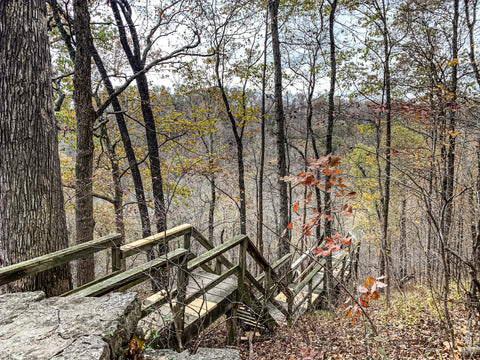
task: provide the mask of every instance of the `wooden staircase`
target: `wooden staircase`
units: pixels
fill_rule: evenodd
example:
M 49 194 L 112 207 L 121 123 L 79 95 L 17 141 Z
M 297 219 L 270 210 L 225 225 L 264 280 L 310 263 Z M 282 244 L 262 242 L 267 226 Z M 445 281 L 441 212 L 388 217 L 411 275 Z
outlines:
M 0 268 L 0 285 L 65 263 L 100 250 L 111 248 L 112 258 L 112 270 L 110 274 L 64 294 L 69 297 L 90 296 L 101 296 L 113 291 L 124 291 L 142 282 L 158 277 L 171 280 L 160 291 L 144 299 L 142 306 L 142 319 L 138 325 L 148 334 L 151 345 L 161 347 L 181 347 L 219 319 L 227 321 L 227 342 L 232 343 L 236 340 L 237 320 L 273 331 L 279 324 L 289 323 L 291 319 L 316 306 L 322 298 L 324 260 L 309 256 L 307 267 L 299 274 L 300 261 L 291 266 L 291 273 L 298 274 L 289 284 L 276 270 L 292 260 L 292 254 L 288 254 L 273 264 L 269 264 L 246 235 L 240 235 L 216 247 L 191 225 L 185 224 L 160 233 L 119 247 L 120 236 L 116 234 L 4 268 Z M 127 270 L 122 267 L 128 257 L 168 244 L 170 251 L 166 254 Z M 247 270 L 247 256 L 262 270 L 257 278 Z M 343 253 L 334 260 L 334 269 L 343 271 L 347 255 Z M 221 265 L 214 270 L 211 265 L 212 261 L 218 261 Z M 229 259 L 238 259 L 234 265 Z

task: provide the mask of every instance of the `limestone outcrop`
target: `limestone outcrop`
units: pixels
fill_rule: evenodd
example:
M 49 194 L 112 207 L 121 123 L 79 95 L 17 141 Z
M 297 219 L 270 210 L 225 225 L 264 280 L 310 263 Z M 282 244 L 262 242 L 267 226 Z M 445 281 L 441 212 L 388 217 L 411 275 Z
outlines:
M 66 298 L 58 297 L 46 298 L 42 292 L 29 292 L 27 293 L 0 294 L 0 348 L 2 352 L 1 358 L 5 360 L 42 360 L 46 359 L 59 360 L 83 360 L 87 359 L 96 360 L 109 360 L 121 358 L 125 347 L 135 329 L 140 316 L 140 301 L 135 293 L 113 293 L 107 296 L 97 298 L 79 297 L 72 297 Z

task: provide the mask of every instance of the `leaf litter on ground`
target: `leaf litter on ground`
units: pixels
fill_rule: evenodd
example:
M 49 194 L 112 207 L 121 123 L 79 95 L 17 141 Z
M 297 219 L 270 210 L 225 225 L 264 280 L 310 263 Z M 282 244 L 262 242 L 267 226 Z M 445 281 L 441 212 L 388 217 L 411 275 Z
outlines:
M 379 335 L 375 338 L 367 324 L 360 319 L 352 325 L 343 312 L 334 313 L 321 311 L 299 317 L 291 327 L 281 325 L 275 332 L 264 334 L 250 341 L 240 341 L 234 348 L 239 349 L 242 360 L 261 359 L 271 360 L 278 359 L 296 360 L 337 359 L 461 359 L 460 352 L 466 346 L 480 342 L 480 317 L 469 312 L 463 299 L 460 295 L 451 296 L 450 309 L 456 337 L 456 348 L 452 350 L 448 335 L 438 314 L 435 310 L 435 304 L 428 291 L 420 286 L 403 295 L 396 293 L 392 296 L 391 307 L 387 309 L 385 302 L 381 301 L 367 308 L 376 325 Z M 226 331 L 224 323 L 201 335 L 197 341 L 189 345 L 192 351 L 196 346 L 205 347 L 227 347 L 225 337 Z

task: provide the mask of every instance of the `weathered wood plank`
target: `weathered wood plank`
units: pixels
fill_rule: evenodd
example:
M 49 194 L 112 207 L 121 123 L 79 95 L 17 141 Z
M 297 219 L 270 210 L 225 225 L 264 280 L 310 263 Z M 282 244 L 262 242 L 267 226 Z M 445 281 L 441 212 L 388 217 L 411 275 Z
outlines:
M 185 304 L 188 304 L 205 294 L 210 290 L 238 271 L 239 268 L 238 265 L 218 276 L 206 285 L 192 294 L 185 300 Z M 230 292 L 231 294 L 231 289 Z
M 198 256 L 192 260 L 188 262 L 188 271 L 192 271 L 199 267 L 203 264 L 221 255 L 225 252 L 241 243 L 246 238 L 246 235 L 239 235 L 228 241 Z
M 324 261 L 320 261 L 318 260 L 313 264 L 315 264 L 313 268 L 295 288 L 294 292 L 295 296 L 305 287 L 316 274 L 319 271 L 324 267 Z M 322 260 L 324 259 L 319 259 Z
M 122 269 L 117 271 L 113 272 L 97 279 L 93 281 L 76 288 L 60 295 L 62 297 L 66 297 L 71 295 L 84 289 L 101 282 L 112 277 L 122 273 Z
M 122 260 L 130 256 L 137 254 L 142 251 L 150 250 L 152 248 L 161 241 L 165 241 L 168 242 L 174 239 L 183 235 L 190 234 L 192 229 L 192 225 L 188 224 L 183 224 L 173 228 L 161 233 L 155 234 L 146 238 L 138 240 L 122 246 L 120 248 L 122 255 L 121 254 Z
M 271 266 L 272 269 L 275 270 L 291 258 L 294 255 L 291 253 L 289 253 L 285 255 L 280 259 L 273 264 Z M 266 272 L 264 272 L 255 279 L 259 282 L 262 282 L 266 275 Z
M 1 268 L 0 271 L 0 285 L 6 284 L 13 281 L 20 279 L 27 276 L 36 274 L 43 271 L 51 269 L 58 266 L 108 248 L 120 245 L 121 238 L 121 234 L 112 234 L 81 244 L 77 245 L 35 258 L 16 264 Z
M 148 279 L 157 272 L 168 266 L 174 261 L 188 255 L 188 250 L 180 248 L 161 256 L 156 259 L 121 273 L 98 284 L 91 286 L 76 293 L 70 296 L 101 296 L 118 289 L 125 289 Z
M 192 228 L 193 237 L 208 251 L 214 249 L 214 247 L 199 231 L 194 228 Z M 233 264 L 223 255 L 219 255 L 218 257 L 218 261 L 226 267 L 229 268 L 233 267 Z
M 175 288 L 170 291 L 170 293 L 167 297 L 167 293 L 164 289 L 150 296 L 143 301 L 142 306 L 142 318 L 164 305 L 169 301 L 169 297 L 173 299 L 177 294 L 178 292 L 176 288 Z
M 294 296 L 284 279 L 277 274 L 271 267 L 270 265 L 252 242 L 248 239 L 247 251 L 262 268 L 264 271 L 268 270 L 270 271 L 272 280 L 278 283 L 279 289 L 285 294 L 287 298 L 293 298 Z
M 193 227 L 193 235 L 196 240 L 203 246 L 208 250 L 214 249 L 214 246 L 199 232 Z M 248 270 L 245 275 L 248 281 L 256 287 L 261 293 L 265 292 L 263 288 L 251 273 Z M 286 311 L 275 299 L 272 298 L 267 300 L 270 302 L 286 316 L 289 314 Z M 219 255 L 218 258 L 221 263 L 228 268 L 233 267 L 233 264 L 227 259 L 223 255 Z M 281 265 L 290 258 L 293 254 L 287 254 L 274 264 L 274 269 Z M 264 275 L 263 273 L 262 279 Z

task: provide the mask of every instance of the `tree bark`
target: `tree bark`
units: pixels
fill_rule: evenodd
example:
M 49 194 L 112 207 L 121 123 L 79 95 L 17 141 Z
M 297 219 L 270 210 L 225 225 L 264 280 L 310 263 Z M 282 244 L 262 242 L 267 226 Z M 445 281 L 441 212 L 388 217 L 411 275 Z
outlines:
M 158 143 L 156 135 L 156 127 L 150 101 L 149 88 L 146 74 L 142 73 L 136 78 L 136 82 L 141 101 L 141 106 L 142 114 L 145 125 L 146 136 L 150 166 L 154 204 L 155 223 L 157 232 L 162 232 L 166 230 L 166 214 L 162 175 L 161 171 L 159 153 Z M 135 26 L 131 18 L 131 9 L 129 3 L 124 0 L 113 0 L 111 4 L 113 12 L 118 28 L 121 43 L 134 74 L 144 69 L 144 64 L 141 59 L 140 45 Z M 129 43 L 123 21 L 120 14 L 119 6 L 126 21 L 131 37 L 131 42 L 133 45 L 133 53 Z M 161 246 L 160 250 L 160 254 L 167 252 L 167 246 Z
M 94 153 L 93 138 L 93 126 L 96 116 L 92 102 L 91 79 L 91 66 L 90 45 L 92 41 L 90 27 L 90 20 L 88 8 L 88 2 L 81 0 L 74 0 L 74 26 L 76 38 L 76 46 L 74 66 L 75 75 L 73 80 L 74 88 L 73 96 L 77 127 L 77 152 L 75 168 L 76 181 L 75 185 L 76 191 L 75 211 L 76 225 L 76 243 L 79 244 L 93 240 L 94 227 L 92 186 L 93 174 L 93 157 Z M 95 276 L 95 264 L 93 254 L 77 261 L 77 286 L 93 281 Z
M 389 223 L 390 189 L 391 185 L 391 154 L 392 150 L 391 145 L 391 84 L 390 61 L 390 56 L 391 46 L 389 37 L 389 33 L 387 21 L 387 9 L 384 1 L 382 1 L 382 8 L 379 10 L 381 17 L 383 29 L 382 29 L 384 44 L 384 79 L 385 95 L 386 117 L 385 149 L 386 153 L 385 158 L 385 171 L 384 196 L 382 200 L 383 209 L 382 234 L 382 252 L 385 269 L 386 281 L 387 285 L 392 285 L 390 260 L 391 254 L 388 229 Z M 387 306 L 390 306 L 390 290 L 391 286 L 387 286 L 386 295 Z
M 337 0 L 333 0 L 330 4 L 331 6 L 329 18 L 329 32 L 330 54 L 330 86 L 328 98 L 328 118 L 326 140 L 326 154 L 333 154 L 333 132 L 335 116 L 335 105 L 334 101 L 335 97 L 336 73 L 336 49 L 334 28 L 335 22 L 335 14 L 337 6 Z M 332 256 L 330 255 L 326 257 L 326 280 L 325 284 L 327 291 L 327 297 L 330 308 L 333 306 L 333 276 L 332 278 L 333 271 Z M 325 214 L 332 215 L 332 205 L 331 194 L 328 188 L 328 184 L 330 181 L 330 176 L 326 177 L 325 189 L 326 189 L 324 198 L 325 208 Z M 332 220 L 325 219 L 324 239 L 332 237 Z
M 121 105 L 117 97 L 112 98 L 112 105 L 125 152 L 128 162 L 134 186 L 137 205 L 139 210 L 142 230 L 142 237 L 147 237 L 151 235 L 151 224 L 147 206 L 143 182 L 138 164 L 133 147 Z M 94 61 L 101 76 L 108 95 L 112 95 L 115 91 L 112 83 L 108 76 L 107 72 L 104 66 L 103 62 L 94 45 L 92 44 L 91 50 Z
M 278 20 L 279 0 L 269 0 L 268 2 L 270 13 L 271 25 L 272 47 L 274 66 L 274 92 L 276 109 L 275 114 L 275 118 L 277 125 L 277 144 L 279 187 L 280 191 L 279 228 L 280 232 L 285 231 L 285 234 L 280 238 L 278 246 L 278 259 L 290 252 L 290 232 L 288 228 L 289 222 L 289 209 L 288 188 L 287 183 L 280 179 L 287 175 L 286 150 L 285 127 L 285 121 L 283 104 L 282 71 L 279 36 L 278 25 Z
M 50 59 L 46 7 L 44 1 L 0 1 L 0 189 L 0 261 L 3 267 L 68 247 L 68 241 L 60 169 L 56 123 L 53 110 L 52 73 Z M 17 291 L 43 290 L 47 296 L 58 295 L 71 289 L 71 277 L 68 264 L 22 280 L 10 285 L 8 290 Z
M 136 199 L 139 211 L 142 229 L 142 235 L 144 238 L 151 235 L 151 226 L 148 211 L 143 183 L 138 164 L 132 144 L 122 108 L 117 96 L 114 96 L 111 102 L 124 148 L 125 153 L 127 158 L 134 186 Z M 52 9 L 53 17 L 55 19 L 56 25 L 68 50 L 71 60 L 74 61 L 75 55 L 75 51 L 71 37 L 66 31 L 61 21 L 59 8 L 56 0 L 47 0 Z M 96 65 L 108 94 L 110 96 L 114 94 L 115 90 L 102 60 L 96 48 L 94 42 L 91 45 L 91 55 Z M 63 15 L 69 20 L 65 12 Z
M 243 127 L 239 134 L 237 123 L 233 115 L 227 95 L 220 76 L 220 54 L 217 53 L 215 65 L 215 75 L 217 79 L 217 86 L 221 92 L 222 98 L 232 130 L 235 139 L 237 150 L 238 185 L 240 204 L 238 205 L 240 216 L 240 233 L 247 235 L 246 222 L 247 215 L 246 212 L 246 196 L 244 159 L 243 152 Z
M 266 79 L 267 56 L 268 34 L 268 21 L 269 15 L 267 6 L 265 17 L 264 55 L 263 60 L 261 90 L 261 109 L 260 152 L 260 160 L 258 177 L 257 214 L 258 221 L 257 224 L 257 246 L 261 254 L 264 255 L 264 239 L 263 234 L 264 210 L 264 200 L 263 196 L 264 186 L 265 156 L 265 145 L 266 139 L 265 135 L 266 127 L 266 120 L 267 116 L 266 111 Z

